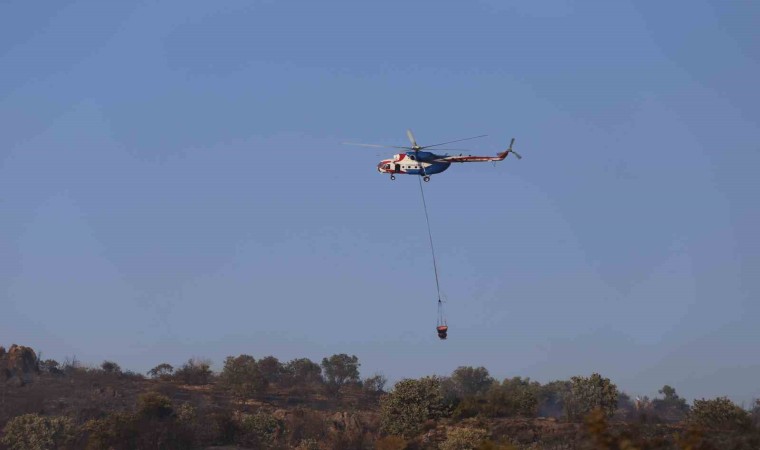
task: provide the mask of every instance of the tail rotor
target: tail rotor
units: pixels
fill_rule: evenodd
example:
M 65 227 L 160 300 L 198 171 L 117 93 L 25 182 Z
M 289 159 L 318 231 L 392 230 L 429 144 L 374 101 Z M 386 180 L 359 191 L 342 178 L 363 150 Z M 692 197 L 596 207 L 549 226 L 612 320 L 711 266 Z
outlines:
M 507 153 L 513 153 L 518 159 L 522 159 L 522 156 L 513 150 L 512 148 L 515 141 L 515 138 L 512 138 L 508 150 L 507 148 Z

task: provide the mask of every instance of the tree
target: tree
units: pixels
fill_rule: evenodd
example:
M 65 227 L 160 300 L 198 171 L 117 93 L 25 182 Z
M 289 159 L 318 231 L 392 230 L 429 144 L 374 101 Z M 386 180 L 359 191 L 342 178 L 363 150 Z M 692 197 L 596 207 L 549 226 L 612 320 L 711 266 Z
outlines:
M 599 408 L 608 416 L 612 416 L 614 414 L 617 404 L 618 393 L 617 388 L 608 378 L 604 378 L 596 372 L 589 377 L 583 377 L 577 376 L 571 378 L 571 389 L 568 398 L 565 399 L 565 408 L 567 416 L 571 419 L 577 420 L 583 417 L 593 410 Z
M 174 377 L 185 384 L 194 385 L 203 385 L 207 384 L 211 381 L 213 374 L 210 369 L 210 360 L 191 358 L 177 370 L 174 372 Z
M 494 382 L 487 369 L 483 367 L 474 368 L 469 366 L 461 366 L 454 370 L 451 376 L 455 391 L 460 398 L 475 396 L 485 394 Z
M 377 373 L 372 376 L 365 379 L 362 384 L 363 390 L 368 393 L 372 394 L 376 394 L 383 393 L 385 385 L 387 382 L 387 378 L 381 374 Z
M 556 380 L 548 383 L 540 387 L 538 394 L 538 413 L 540 416 L 555 417 L 560 417 L 565 410 L 565 401 L 570 395 L 572 382 L 563 380 Z
M 38 365 L 41 372 L 55 375 L 59 375 L 63 374 L 60 364 L 56 361 L 52 359 L 46 359 L 48 360 L 39 361 Z
M 269 383 L 275 383 L 279 382 L 283 373 L 283 366 L 276 357 L 272 356 L 268 356 L 263 358 L 258 361 L 258 365 L 262 375 L 267 381 Z
M 323 372 L 327 382 L 333 388 L 338 389 L 347 382 L 359 383 L 359 365 L 357 356 L 344 354 L 335 354 L 329 358 L 323 358 L 322 363 Z
M 65 416 L 53 417 L 41 416 L 37 414 L 27 414 L 12 418 L 7 423 L 3 431 L 3 436 L 0 442 L 12 450 L 40 450 L 73 448 L 77 430 L 73 420 Z
M 482 407 L 483 411 L 487 416 L 494 417 L 512 417 L 516 416 L 525 417 L 535 417 L 538 412 L 538 398 L 541 387 L 539 383 L 535 382 L 531 382 L 529 378 L 515 377 L 511 379 L 505 379 L 500 385 L 494 384 L 486 395 L 486 404 Z
M 158 378 L 159 379 L 168 379 L 172 374 L 174 370 L 173 366 L 167 363 L 163 363 L 156 366 L 147 372 L 147 375 L 154 379 Z
M 249 355 L 241 355 L 237 357 L 227 357 L 220 378 L 220 383 L 228 389 L 243 402 L 247 399 L 251 398 L 261 393 L 266 388 L 267 382 L 263 376 L 254 358 Z
M 437 419 L 448 414 L 441 390 L 441 383 L 439 377 L 426 377 L 419 379 L 404 379 L 395 385 L 393 391 L 381 399 L 380 409 L 381 431 L 386 434 L 410 437 L 416 435 L 424 422 L 431 419 Z
M 760 399 L 756 399 L 750 412 L 751 418 L 754 425 L 760 429 Z
M 120 374 L 122 371 L 120 367 L 116 362 L 106 360 L 101 364 L 101 368 L 103 372 L 110 374 Z
M 322 372 L 321 366 L 307 358 L 301 358 L 290 361 L 285 365 L 283 370 L 293 384 L 297 384 L 317 382 L 321 382 L 322 380 L 321 376 Z
M 751 418 L 749 413 L 735 404 L 729 399 L 725 397 L 708 400 L 704 399 L 699 400 L 695 400 L 692 408 L 688 416 L 688 422 L 694 425 L 702 426 L 706 428 L 716 428 L 737 430 L 750 428 L 751 423 Z
M 674 421 L 678 421 L 683 419 L 689 411 L 689 407 L 685 399 L 678 396 L 675 389 L 668 385 L 666 385 L 658 392 L 665 397 L 661 399 L 655 399 L 651 402 L 654 411 L 664 419 Z

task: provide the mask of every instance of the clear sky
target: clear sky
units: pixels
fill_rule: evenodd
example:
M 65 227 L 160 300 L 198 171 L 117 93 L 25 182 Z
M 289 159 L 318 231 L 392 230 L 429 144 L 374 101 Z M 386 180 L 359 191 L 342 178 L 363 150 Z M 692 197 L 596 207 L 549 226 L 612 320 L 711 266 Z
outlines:
M 667 383 L 688 399 L 725 395 L 742 402 L 760 396 L 760 211 L 758 207 L 760 154 L 760 2 L 508 1 L 169 1 L 33 3 L 13 0 L 0 4 L 0 345 L 26 344 L 57 360 L 73 356 L 92 365 L 108 359 L 142 372 L 164 361 L 177 365 L 193 356 L 211 358 L 217 370 L 227 355 L 323 358 L 337 352 L 358 355 L 365 377 L 379 370 L 391 379 L 449 373 L 459 365 L 486 366 L 495 377 L 529 376 L 542 382 L 600 371 L 630 394 L 651 395 Z M 454 166 L 425 186 L 451 331 L 447 342 L 437 340 L 435 286 L 416 177 L 400 176 L 394 182 L 376 172 L 376 163 L 394 152 L 340 145 L 344 140 L 405 146 L 408 127 L 423 145 L 485 133 L 490 135 L 469 145 L 477 154 L 494 155 L 514 137 L 524 160 Z

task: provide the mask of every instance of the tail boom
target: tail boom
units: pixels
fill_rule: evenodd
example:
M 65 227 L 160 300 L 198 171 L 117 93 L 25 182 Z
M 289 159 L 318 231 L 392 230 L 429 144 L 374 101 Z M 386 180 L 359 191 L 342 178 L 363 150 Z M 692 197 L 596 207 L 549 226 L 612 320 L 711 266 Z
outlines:
M 509 146 L 505 151 L 498 153 L 496 157 L 486 156 L 477 156 L 467 155 L 449 156 L 439 159 L 439 161 L 454 162 L 458 162 L 462 163 L 467 162 L 487 162 L 502 161 L 507 157 L 509 153 L 513 153 L 519 160 L 522 157 L 511 149 L 515 141 L 514 137 Z

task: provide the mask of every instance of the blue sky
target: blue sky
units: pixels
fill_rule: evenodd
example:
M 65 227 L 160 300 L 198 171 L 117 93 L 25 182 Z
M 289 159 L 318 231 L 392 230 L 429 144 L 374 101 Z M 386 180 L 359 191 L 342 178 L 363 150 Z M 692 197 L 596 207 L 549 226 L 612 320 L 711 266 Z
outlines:
M 46 9 L 21 1 L 3 2 L 0 15 L 0 345 L 26 344 L 53 358 L 75 357 L 93 365 L 107 358 L 140 372 L 165 361 L 176 365 L 193 356 L 211 358 L 217 370 L 226 355 L 322 358 L 334 353 L 357 354 L 365 377 L 379 370 L 392 379 L 449 373 L 459 365 L 484 365 L 495 377 L 529 376 L 541 382 L 599 371 L 631 394 L 650 395 L 669 383 L 688 399 L 725 395 L 744 403 L 760 395 L 760 320 L 758 169 L 760 165 L 759 6 L 752 2 L 695 2 L 646 5 L 640 2 L 508 1 L 250 1 L 50 2 Z M 496 154 L 514 137 L 524 160 L 454 166 L 425 185 L 451 332 L 446 343 L 435 338 L 435 287 L 416 178 L 403 176 L 392 182 L 375 171 L 376 162 L 394 153 L 341 145 L 345 140 L 404 146 L 407 127 L 423 145 L 485 133 L 489 136 L 468 145 L 478 154 Z

